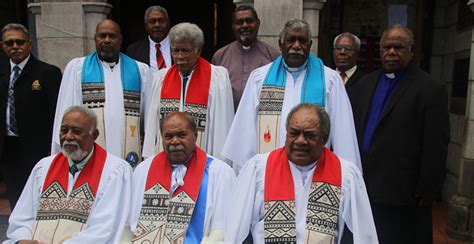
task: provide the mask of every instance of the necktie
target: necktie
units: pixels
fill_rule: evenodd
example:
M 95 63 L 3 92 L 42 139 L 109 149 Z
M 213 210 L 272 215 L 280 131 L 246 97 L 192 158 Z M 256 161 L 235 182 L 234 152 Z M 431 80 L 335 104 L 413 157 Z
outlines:
M 183 84 L 182 93 L 183 101 L 185 101 L 185 98 L 187 82 L 189 78 L 189 74 L 185 74 L 187 75 L 183 75 Z
M 72 164 L 74 165 L 70 166 L 69 170 L 73 177 L 74 177 L 75 173 L 77 173 L 79 170 L 76 165 L 77 164 Z
M 166 63 L 165 65 L 164 59 L 162 53 L 160 49 L 161 45 L 159 43 L 155 45 L 156 49 L 156 54 L 157 66 L 158 70 L 164 68 L 166 68 Z
M 14 94 L 14 85 L 20 74 L 20 70 L 21 70 L 19 66 L 14 66 L 13 69 L 13 77 L 10 82 L 9 87 L 8 98 L 9 118 L 9 129 L 14 135 L 18 135 L 18 133 L 16 123 L 15 105 L 14 102 L 15 99 Z
M 342 71 L 339 73 L 341 78 L 345 83 L 345 79 L 347 76 L 345 72 Z

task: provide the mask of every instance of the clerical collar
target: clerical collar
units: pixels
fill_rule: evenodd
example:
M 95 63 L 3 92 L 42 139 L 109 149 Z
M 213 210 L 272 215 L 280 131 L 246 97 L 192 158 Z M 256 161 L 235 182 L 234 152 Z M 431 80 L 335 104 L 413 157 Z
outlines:
M 289 67 L 283 59 L 283 64 L 286 70 L 292 75 L 294 82 L 296 82 L 298 77 L 299 77 L 302 72 L 307 68 L 308 60 L 305 61 L 301 66 L 297 67 Z
M 245 50 L 250 50 L 251 48 L 251 46 L 246 46 L 242 45 L 242 49 Z
M 390 73 L 384 73 L 385 77 L 390 78 L 388 79 L 393 79 L 398 78 L 404 75 L 408 69 L 408 66 L 404 68 L 398 72 Z
M 305 69 L 306 69 L 308 62 L 308 60 L 305 61 L 301 66 L 297 67 L 289 67 L 283 59 L 283 63 L 286 70 L 291 73 L 296 72 L 300 72 L 304 70 Z
M 72 167 L 74 164 L 78 170 L 81 171 L 84 167 L 85 165 L 91 157 L 95 149 L 95 147 L 92 148 L 92 149 L 86 157 L 78 163 L 76 163 L 70 158 L 69 157 L 67 158 L 68 160 L 69 167 Z
M 301 166 L 294 163 L 290 161 L 290 163 L 292 163 L 295 167 L 301 171 L 308 171 L 312 169 L 316 166 L 317 162 L 317 161 L 309 165 L 305 166 Z

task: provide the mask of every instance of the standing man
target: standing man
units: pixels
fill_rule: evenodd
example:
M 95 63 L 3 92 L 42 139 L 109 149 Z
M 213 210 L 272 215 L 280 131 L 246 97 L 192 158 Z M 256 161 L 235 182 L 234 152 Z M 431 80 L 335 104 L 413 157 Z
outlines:
M 258 17 L 257 13 L 253 7 L 246 5 L 242 5 L 234 9 L 232 16 L 232 27 L 236 40 L 218 50 L 214 55 L 212 59 L 213 64 L 223 66 L 227 68 L 231 80 L 235 111 L 237 108 L 249 76 L 250 72 L 257 68 L 265 65 L 276 59 L 279 55 L 278 50 L 263 42 L 257 39 L 260 21 Z
M 132 243 L 207 243 L 222 243 L 224 235 L 224 220 L 235 179 L 235 175 L 231 167 L 222 161 L 207 154 L 196 146 L 197 128 L 192 117 L 182 112 L 173 112 L 162 120 L 161 132 L 164 151 L 147 159 L 136 168 L 133 174 L 133 191 L 130 222 L 133 233 Z M 176 211 L 179 207 L 182 210 Z
M 37 161 L 46 156 L 50 155 L 50 147 L 54 116 L 61 79 L 61 70 L 57 67 L 40 61 L 31 54 L 32 42 L 29 37 L 28 31 L 23 25 L 12 23 L 6 25 L 2 30 L 2 47 L 9 59 L 8 65 L 3 66 L 0 71 L 0 161 L 7 189 L 7 197 L 13 210 L 17 201 L 32 169 Z
M 268 153 L 257 155 L 248 161 L 242 169 L 238 177 L 230 202 L 229 212 L 226 218 L 226 224 L 225 243 L 242 243 L 250 229 L 252 233 L 254 243 L 258 244 L 269 243 L 296 243 L 301 244 L 324 243 L 329 244 L 340 243 L 344 223 L 354 232 L 354 244 L 370 244 L 377 243 L 377 237 L 369 202 L 362 176 L 359 169 L 355 164 L 336 155 L 324 146 L 329 138 L 331 124 L 328 115 L 324 109 L 309 103 L 300 103 L 289 112 L 286 123 L 286 135 L 285 146 Z
M 187 112 L 195 122 L 197 126 L 197 145 L 208 154 L 220 158 L 220 154 L 234 116 L 234 111 L 230 81 L 227 71 L 224 67 L 212 65 L 199 56 L 204 44 L 204 36 L 202 31 L 197 25 L 189 23 L 181 23 L 170 29 L 171 52 L 174 62 L 173 66 L 159 71 L 155 78 L 152 93 L 151 107 L 147 112 L 149 116 L 145 125 L 144 157 L 152 157 L 162 150 L 162 146 L 160 134 L 160 120 L 170 113 L 177 111 Z
M 132 169 L 125 161 L 107 152 L 94 142 L 98 135 L 97 125 L 98 121 L 94 112 L 82 106 L 72 106 L 66 110 L 61 121 L 60 139 L 61 143 L 61 153 L 41 159 L 34 167 L 16 207 L 10 216 L 6 243 L 118 243 L 129 213 L 131 188 L 131 179 Z
M 286 135 L 285 122 L 288 112 L 296 105 L 302 102 L 310 102 L 325 108 L 331 118 L 333 128 L 328 141 L 328 147 L 333 149 L 338 155 L 359 165 L 360 159 L 350 103 L 340 77 L 335 71 L 325 66 L 319 58 L 309 53 L 311 45 L 309 24 L 303 20 L 290 20 L 285 25 L 280 35 L 279 44 L 282 55 L 270 64 L 257 69 L 251 73 L 226 142 L 222 154 L 233 162 L 234 171 L 238 172 L 245 162 L 256 154 L 269 152 L 284 145 Z
M 145 12 L 144 25 L 148 34 L 147 38 L 138 41 L 128 46 L 126 53 L 135 60 L 148 64 L 152 72 L 155 74 L 161 69 L 172 66 L 172 64 L 168 34 L 170 27 L 170 21 L 166 9 L 157 5 L 149 7 Z
M 357 61 L 360 49 L 360 39 L 356 36 L 348 32 L 343 32 L 345 33 L 340 34 L 334 39 L 333 48 L 333 57 L 336 68 L 336 71 L 340 74 L 341 78 L 344 82 L 346 88 L 350 86 L 362 77 L 365 73 L 363 70 L 357 67 Z
M 412 32 L 404 26 L 396 25 L 387 28 L 383 33 L 380 43 L 380 54 L 383 70 L 376 71 L 360 79 L 348 92 L 352 103 L 361 153 L 364 177 L 371 202 L 380 243 L 432 243 L 432 229 L 431 214 L 433 201 L 441 198 L 449 138 L 449 123 L 447 105 L 447 92 L 444 85 L 434 80 L 427 74 L 411 63 L 414 42 Z
M 100 133 L 97 142 L 110 153 L 125 159 L 133 165 L 139 162 L 141 139 L 141 126 L 147 102 L 147 91 L 152 80 L 152 74 L 147 65 L 136 61 L 121 53 L 120 48 L 122 41 L 120 27 L 114 21 L 107 19 L 102 21 L 97 25 L 95 37 L 96 51 L 85 57 L 76 58 L 69 62 L 65 69 L 58 100 L 58 105 L 56 112 L 53 134 L 52 153 L 58 152 L 60 148 L 59 138 L 62 115 L 67 107 L 74 105 L 83 105 L 92 109 L 98 117 L 98 128 Z

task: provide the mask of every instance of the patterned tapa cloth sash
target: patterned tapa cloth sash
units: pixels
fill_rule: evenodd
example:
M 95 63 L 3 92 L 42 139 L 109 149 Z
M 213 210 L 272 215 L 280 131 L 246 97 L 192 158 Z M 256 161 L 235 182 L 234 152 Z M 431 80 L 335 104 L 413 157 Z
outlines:
M 269 69 L 263 83 L 260 95 L 260 99 L 258 117 L 258 153 L 266 153 L 276 149 L 281 145 L 278 145 L 280 132 L 279 133 L 280 117 L 284 100 L 286 81 L 286 71 L 281 54 L 272 64 Z M 301 102 L 313 103 L 323 107 L 325 106 L 326 98 L 326 85 L 324 77 L 324 63 L 317 57 L 310 53 L 301 92 Z
M 211 76 L 211 67 L 210 63 L 200 57 L 195 66 L 191 79 L 187 81 L 188 85 L 184 102 L 184 112 L 188 113 L 195 122 L 197 126 L 198 134 L 196 142 L 197 146 L 204 149 L 205 148 L 204 135 L 205 128 Z M 171 113 L 179 110 L 183 84 L 176 65 L 173 65 L 164 77 L 161 93 L 160 104 L 160 120 Z M 159 151 L 163 150 L 160 135 L 158 132 L 157 139 L 157 146 L 159 146 Z
M 187 172 L 184 178 L 184 185 L 177 188 L 170 200 L 170 195 L 172 168 L 164 152 L 159 153 L 153 160 L 148 172 L 144 197 L 136 230 L 132 238 L 132 243 L 155 243 L 159 244 L 184 243 L 200 243 L 202 239 L 204 222 L 207 190 L 207 171 L 210 161 L 206 163 L 207 157 L 205 152 L 196 147 L 195 153 L 189 162 Z
M 270 153 L 267 162 L 265 175 L 264 192 L 264 219 L 265 243 L 296 243 L 296 221 L 295 200 L 294 183 L 291 172 L 287 155 L 284 148 L 280 148 Z M 306 222 L 306 231 L 304 239 L 306 244 L 330 244 L 334 243 L 334 237 L 338 221 L 340 197 L 341 185 L 341 166 L 338 157 L 325 147 L 323 153 L 318 162 L 312 180 L 308 202 Z
M 119 59 L 120 63 L 121 79 L 123 91 L 123 95 L 125 114 L 124 142 L 121 157 L 136 156 L 141 155 L 140 150 L 141 141 L 140 140 L 140 111 L 141 89 L 141 77 L 138 65 L 134 60 L 124 54 L 120 53 Z M 105 90 L 104 81 L 104 74 L 101 62 L 96 52 L 86 56 L 82 69 L 82 75 L 81 79 L 82 89 L 83 104 L 94 111 L 98 117 L 98 121 L 104 121 Z M 103 147 L 105 147 L 107 138 L 105 136 L 105 127 L 104 123 L 99 123 L 98 128 L 100 132 L 96 142 Z
M 95 199 L 107 155 L 106 151 L 95 143 L 95 149 L 93 154 L 80 173 L 69 196 L 67 194 L 69 175 L 69 168 L 68 159 L 61 152 L 57 154 L 50 166 L 43 187 L 33 233 L 33 240 L 40 240 L 49 243 L 58 243 L 71 237 L 85 228 L 87 220 Z

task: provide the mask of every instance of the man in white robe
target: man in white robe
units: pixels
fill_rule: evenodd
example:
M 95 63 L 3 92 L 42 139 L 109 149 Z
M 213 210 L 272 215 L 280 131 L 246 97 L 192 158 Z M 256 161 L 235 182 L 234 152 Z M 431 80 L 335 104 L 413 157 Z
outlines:
M 213 65 L 200 57 L 201 50 L 204 43 L 204 36 L 202 31 L 196 24 L 182 23 L 171 28 L 169 35 L 171 46 L 171 53 L 174 63 L 172 67 L 160 70 L 155 78 L 152 90 L 150 109 L 147 111 L 148 117 L 145 124 L 145 136 L 143 152 L 143 157 L 152 157 L 161 150 L 159 119 L 174 111 L 185 111 L 196 121 L 198 132 L 196 144 L 210 155 L 221 158 L 221 151 L 234 116 L 232 90 L 228 73 L 224 67 Z
M 133 174 L 131 213 L 130 222 L 131 230 L 134 234 L 132 238 L 132 243 L 144 243 L 148 241 L 155 243 L 182 243 L 183 239 L 187 243 L 214 243 L 223 241 L 224 229 L 224 219 L 235 178 L 233 169 L 222 161 L 205 153 L 196 146 L 197 129 L 192 117 L 181 112 L 174 112 L 163 119 L 162 126 L 162 132 L 164 151 L 155 156 L 149 158 L 137 166 Z M 177 213 L 173 211 L 175 202 L 185 209 Z
M 250 75 L 240 103 L 223 149 L 222 155 L 233 162 L 233 168 L 238 172 L 244 163 L 256 154 L 268 152 L 283 145 L 286 133 L 284 125 L 288 112 L 296 105 L 302 102 L 311 102 L 324 107 L 329 114 L 333 129 L 330 135 L 327 146 L 339 155 L 355 163 L 360 169 L 360 159 L 351 106 L 342 81 L 339 75 L 333 70 L 323 65 L 320 59 L 309 53 L 311 45 L 309 24 L 302 20 L 289 20 L 280 34 L 279 44 L 282 55 L 273 62 L 267 65 L 254 70 Z M 273 117 L 269 123 L 265 117 Z
M 147 65 L 134 60 L 119 52 L 122 40 L 119 26 L 111 20 L 103 20 L 97 25 L 95 37 L 96 51 L 88 56 L 74 59 L 69 62 L 65 69 L 59 93 L 53 131 L 52 153 L 59 152 L 59 136 L 61 119 L 65 109 L 72 105 L 85 105 L 94 110 L 98 116 L 99 122 L 98 127 L 101 134 L 96 142 L 103 147 L 110 153 L 123 158 L 128 157 L 127 161 L 133 161 L 137 164 L 140 154 L 140 147 L 142 132 L 141 126 L 144 122 L 144 116 L 150 97 L 148 97 L 146 91 L 150 89 L 153 76 Z M 87 88 L 90 83 L 98 85 Z M 103 97 L 98 98 L 98 94 Z
M 132 169 L 125 161 L 107 152 L 94 142 L 98 135 L 97 124 L 97 118 L 94 112 L 84 107 L 74 106 L 67 109 L 62 120 L 60 133 L 62 149 L 60 153 L 44 158 L 38 162 L 32 171 L 25 187 L 17 204 L 10 217 L 6 243 L 31 243 L 35 240 L 41 243 L 108 243 L 118 243 L 120 237 L 129 213 L 131 190 L 131 181 Z
M 328 114 L 321 108 L 316 105 L 308 103 L 301 103 L 291 110 L 288 116 L 286 127 L 287 131 L 285 146 L 269 153 L 256 155 L 246 163 L 240 172 L 233 192 L 226 221 L 225 243 L 241 243 L 247 236 L 250 230 L 252 234 L 254 243 L 259 244 L 266 241 L 295 243 L 340 243 L 345 223 L 354 234 L 354 243 L 361 244 L 378 243 L 374 222 L 364 182 L 359 169 L 355 164 L 334 154 L 324 146 L 329 136 L 330 130 L 330 122 Z M 286 175 L 286 178 L 279 175 Z

